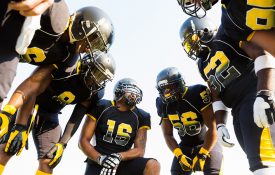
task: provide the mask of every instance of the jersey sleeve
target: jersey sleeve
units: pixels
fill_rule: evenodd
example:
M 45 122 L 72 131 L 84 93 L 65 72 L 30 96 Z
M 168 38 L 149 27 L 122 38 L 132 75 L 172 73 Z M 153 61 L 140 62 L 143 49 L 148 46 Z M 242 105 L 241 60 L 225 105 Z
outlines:
M 168 106 L 164 103 L 162 101 L 159 96 L 158 98 L 157 96 L 156 101 L 156 105 L 158 116 L 164 119 L 167 119 L 168 117 L 166 111 L 166 106 Z
M 150 114 L 141 109 L 135 108 L 138 110 L 137 113 L 138 114 L 140 119 L 139 120 L 139 125 L 138 129 L 145 129 L 143 128 L 147 129 L 151 129 L 151 118 Z
M 107 102 L 108 101 L 103 99 L 98 101 L 97 102 L 95 105 L 91 105 L 89 109 L 88 110 L 86 115 L 90 118 L 95 121 L 97 121 L 97 120 L 105 108 Z
M 196 106 L 198 110 L 202 111 L 210 105 L 212 104 L 211 94 L 209 89 L 206 86 L 202 85 L 196 85 L 194 88 L 194 90 L 195 92 L 191 94 L 196 94 L 197 97 L 196 98 L 192 98 L 194 99 L 193 102 L 194 106 Z M 196 99 L 198 100 L 195 100 Z

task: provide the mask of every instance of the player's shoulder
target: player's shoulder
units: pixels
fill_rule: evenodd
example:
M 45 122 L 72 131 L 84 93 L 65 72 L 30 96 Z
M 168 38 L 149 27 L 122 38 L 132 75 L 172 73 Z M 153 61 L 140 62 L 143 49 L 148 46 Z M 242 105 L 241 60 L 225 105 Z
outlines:
M 151 117 L 149 112 L 146 111 L 136 106 L 133 110 L 133 112 L 137 114 L 139 117 L 144 118 L 150 118 Z
M 111 106 L 113 106 L 113 101 L 105 99 L 102 99 L 98 100 L 98 101 L 96 105 L 98 107 L 103 108 L 107 108 Z
M 207 86 L 200 84 L 196 84 L 194 85 L 186 87 L 189 88 L 187 90 L 187 94 L 191 96 L 197 94 L 198 94 L 206 90 L 207 88 Z

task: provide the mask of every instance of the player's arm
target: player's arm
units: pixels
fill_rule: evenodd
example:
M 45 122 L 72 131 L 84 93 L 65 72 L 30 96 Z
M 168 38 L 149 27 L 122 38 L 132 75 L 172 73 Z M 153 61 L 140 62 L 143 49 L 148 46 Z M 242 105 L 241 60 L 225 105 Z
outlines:
M 96 151 L 92 145 L 91 146 L 90 142 L 94 134 L 96 127 L 96 121 L 95 119 L 88 116 L 87 116 L 83 126 L 82 129 L 80 136 L 79 143 L 79 147 L 88 158 L 92 160 L 97 161 L 97 160 L 101 155 L 100 153 Z
M 169 148 L 173 153 L 178 160 L 179 163 L 182 169 L 186 171 L 190 171 L 191 169 L 191 162 L 192 160 L 188 157 L 184 155 L 177 142 L 175 138 L 174 139 L 173 131 L 173 127 L 171 123 L 168 118 L 164 118 L 162 121 L 161 126 L 163 135 L 165 139 L 166 143 Z
M 134 147 L 133 148 L 129 150 L 124 152 L 120 152 L 121 158 L 123 161 L 128 160 L 130 160 L 139 157 L 143 157 L 145 153 L 145 150 L 147 138 L 147 128 L 140 128 L 137 133 L 134 143 Z
M 77 130 L 83 118 L 86 113 L 87 109 L 88 108 L 90 103 L 89 101 L 86 101 L 76 105 L 70 118 L 66 125 L 65 130 L 60 139 L 58 143 L 55 144 L 55 146 L 53 146 L 47 154 L 48 157 L 53 157 L 51 161 L 49 162 L 49 166 L 52 168 L 56 167 L 61 160 L 64 150 L 65 149 L 67 144 Z
M 254 113 L 254 121 L 257 126 L 262 128 L 265 127 L 269 127 L 269 125 L 273 124 L 275 120 L 275 106 L 274 93 L 275 87 L 274 89 L 275 83 L 275 60 L 273 56 L 267 53 L 266 53 L 260 48 L 256 45 L 250 42 L 242 42 L 241 47 L 250 57 L 254 60 L 255 72 L 257 76 L 257 90 L 256 99 L 254 103 L 253 109 Z

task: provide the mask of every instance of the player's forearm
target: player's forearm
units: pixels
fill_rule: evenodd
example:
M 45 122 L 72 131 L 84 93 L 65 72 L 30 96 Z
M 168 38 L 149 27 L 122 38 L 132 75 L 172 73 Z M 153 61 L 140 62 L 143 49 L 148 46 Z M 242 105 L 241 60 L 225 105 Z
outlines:
M 177 148 L 179 147 L 179 146 L 176 140 L 173 135 L 170 135 L 164 134 L 165 141 L 167 145 L 172 152 Z
M 258 71 L 257 76 L 257 88 L 258 92 L 260 90 L 268 90 L 273 91 L 275 90 L 274 86 L 275 78 L 275 69 L 265 69 Z
M 16 115 L 16 120 L 15 122 L 16 124 L 27 125 L 29 119 L 34 108 L 35 103 L 36 99 L 37 98 L 33 96 L 33 97 L 28 98 L 22 106 L 18 112 L 17 117 Z
M 82 120 L 86 113 L 87 109 L 86 107 L 80 104 L 77 104 L 74 109 L 72 114 L 65 128 L 65 130 L 59 142 L 64 143 L 62 144 L 67 144 L 72 137 L 75 133 L 79 127 L 80 124 Z
M 217 133 L 216 128 L 212 127 L 211 129 L 210 127 L 206 133 L 203 146 L 206 150 L 211 151 L 215 144 L 216 144 L 217 140 Z
M 132 149 L 131 149 L 125 152 L 122 152 L 120 153 L 123 161 L 129 160 L 139 157 L 143 157 L 145 153 L 145 147 L 144 149 L 142 148 L 134 148 Z
M 95 150 L 93 146 L 91 145 L 89 140 L 82 138 L 81 138 L 79 142 L 79 147 L 88 158 L 92 160 L 96 161 L 97 159 L 101 154 Z

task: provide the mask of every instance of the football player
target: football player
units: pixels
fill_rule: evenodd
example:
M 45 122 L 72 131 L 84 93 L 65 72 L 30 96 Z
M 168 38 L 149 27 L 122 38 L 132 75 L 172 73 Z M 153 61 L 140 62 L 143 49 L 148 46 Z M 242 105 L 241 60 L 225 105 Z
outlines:
M 244 151 L 247 157 L 251 171 L 256 175 L 269 175 L 275 173 L 275 150 L 274 146 L 275 140 L 274 136 L 275 132 L 274 115 L 274 94 L 267 91 L 257 91 L 257 77 L 254 68 L 254 60 L 238 47 L 238 43 L 233 40 L 225 34 L 221 24 L 217 34 L 215 27 L 207 17 L 201 19 L 190 17 L 182 24 L 180 31 L 180 36 L 182 40 L 182 45 L 189 57 L 197 61 L 198 67 L 202 77 L 205 81 L 209 81 L 212 88 L 216 90 L 221 100 L 227 107 L 232 108 L 233 123 L 236 137 L 240 145 Z M 253 112 L 253 105 L 256 98 L 260 98 L 266 109 L 263 111 L 265 118 L 262 118 L 261 123 L 266 124 L 270 127 L 258 127 L 259 118 L 255 117 L 255 109 Z M 225 108 L 222 104 L 217 104 L 217 108 Z M 256 48 L 255 52 L 259 52 Z M 254 53 L 254 50 L 249 51 Z
M 156 100 L 156 105 L 158 114 L 161 118 L 161 124 L 162 130 L 166 143 L 175 156 L 171 168 L 171 175 L 189 175 L 196 171 L 203 171 L 205 175 L 219 175 L 222 171 L 223 156 L 220 144 L 216 144 L 217 136 L 216 125 L 211 103 L 212 103 L 210 93 L 206 86 L 198 84 L 191 86 L 186 86 L 181 74 L 176 67 L 169 67 L 164 69 L 158 74 L 156 87 L 159 93 L 159 97 Z M 178 130 L 178 133 L 181 141 L 179 145 L 173 135 L 173 127 Z M 223 113 L 226 114 L 225 110 Z
M 49 77 L 51 72 L 56 68 L 56 64 L 62 64 L 65 60 L 72 59 L 76 53 L 85 52 L 96 50 L 106 51 L 112 43 L 113 35 L 113 26 L 111 21 L 107 14 L 99 8 L 93 7 L 85 7 L 78 10 L 69 17 L 69 12 L 67 6 L 63 0 L 57 1 L 46 11 L 41 16 L 40 24 L 41 28 L 36 30 L 32 39 L 27 48 L 23 49 L 24 54 L 20 54 L 21 61 L 36 65 L 43 66 L 43 69 L 39 69 L 32 75 L 37 77 L 31 80 L 39 80 L 43 74 L 44 77 Z M 24 17 L 19 14 L 18 11 L 11 10 L 6 13 L 0 28 L 0 35 L 2 39 L 0 43 L 0 56 L 2 61 L 0 64 L 0 76 L 2 80 L 0 84 L 0 98 L 4 99 L 9 89 L 15 73 L 19 55 L 15 50 L 18 40 L 21 36 L 20 32 L 20 27 L 24 21 Z M 23 86 L 19 88 L 16 94 L 20 97 L 24 96 L 28 97 L 31 92 L 26 91 Z M 32 38 L 25 33 L 25 38 Z M 25 30 L 21 32 L 28 32 L 31 29 Z M 27 82 L 31 82 L 30 78 Z M 24 40 L 24 36 L 21 40 Z
M 88 107 L 91 107 L 96 104 L 96 101 L 103 97 L 104 92 L 104 88 L 107 82 L 112 80 L 115 72 L 115 63 L 111 55 L 100 51 L 96 51 L 93 53 L 94 59 L 89 53 L 79 60 L 81 63 L 74 65 L 72 72 L 65 77 L 63 72 L 57 71 L 53 73 L 54 78 L 47 89 L 36 98 L 36 108 L 37 116 L 33 124 L 33 136 L 38 155 L 39 166 L 36 175 L 48 175 L 52 174 L 54 168 L 60 161 L 64 150 L 68 142 L 76 131 Z M 26 120 L 21 118 L 27 115 L 22 115 L 22 111 L 19 110 L 14 126 L 9 132 L 1 141 L 3 143 L 8 143 L 1 146 L 2 148 L 0 159 L 1 169 L 0 173 L 3 171 L 4 167 L 13 154 L 19 155 L 23 148 L 25 147 L 30 127 L 27 123 L 21 123 Z M 58 115 L 63 108 L 70 104 L 76 104 L 73 112 L 66 126 L 66 128 L 61 138 L 61 128 L 59 124 Z
M 98 101 L 96 107 L 90 109 L 83 127 L 80 138 L 79 145 L 81 149 L 88 157 L 85 175 L 143 175 L 159 175 L 160 171 L 160 166 L 156 159 L 148 158 L 144 158 L 147 135 L 147 130 L 150 129 L 150 114 L 135 106 L 142 101 L 142 91 L 134 80 L 130 78 L 123 78 L 117 82 L 114 88 L 114 100 L 112 101 L 103 99 L 103 100 Z M 90 143 L 90 142 L 94 135 L 96 144 L 95 146 Z
M 2 110 L 0 113 L 0 139 L 8 130 L 8 124 L 11 117 L 21 105 L 25 105 L 31 107 L 34 105 L 36 96 L 43 92 L 52 79 L 51 76 L 52 71 L 56 70 L 67 70 L 66 65 L 74 65 L 77 60 L 75 56 L 83 52 L 91 52 L 95 50 L 107 51 L 112 42 L 113 34 L 113 26 L 108 16 L 101 9 L 94 7 L 84 7 L 72 15 L 68 28 L 62 34 L 60 39 L 56 41 L 57 35 L 53 35 L 49 33 L 46 33 L 42 30 L 38 30 L 35 35 L 30 46 L 26 51 L 30 50 L 30 53 L 21 57 L 33 64 L 42 64 L 39 68 L 16 89 L 8 103 Z M 21 111 L 24 115 L 29 116 L 31 110 L 24 107 Z M 46 50 L 34 46 L 33 43 L 43 43 Z M 3 71 L 8 74 L 9 71 Z M 60 62 L 56 62 L 58 58 Z M 44 64 L 51 64 L 49 65 L 43 65 Z M 0 71 L 2 71 L 1 67 Z

